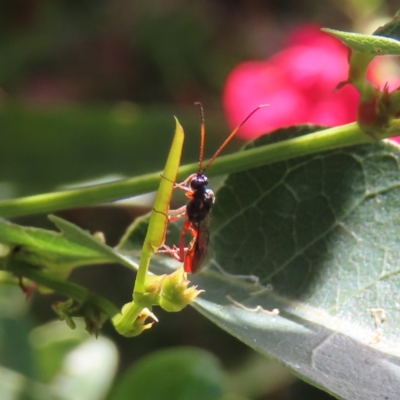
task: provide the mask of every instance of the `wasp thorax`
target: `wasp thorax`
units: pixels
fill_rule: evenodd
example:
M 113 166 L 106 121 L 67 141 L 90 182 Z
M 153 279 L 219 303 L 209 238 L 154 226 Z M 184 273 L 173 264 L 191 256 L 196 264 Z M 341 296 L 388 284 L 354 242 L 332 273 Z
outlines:
M 194 191 L 192 199 L 188 202 L 186 208 L 188 219 L 192 222 L 198 223 L 204 220 L 208 215 L 215 201 L 215 197 L 214 193 L 210 188 L 201 187 L 195 191 Z

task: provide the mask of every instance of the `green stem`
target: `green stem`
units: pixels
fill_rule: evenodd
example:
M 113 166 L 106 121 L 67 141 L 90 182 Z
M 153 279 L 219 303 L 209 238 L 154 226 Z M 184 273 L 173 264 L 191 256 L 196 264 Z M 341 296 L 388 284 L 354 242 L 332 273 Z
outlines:
M 143 308 L 132 301 L 132 302 L 124 306 L 123 310 L 123 314 L 117 314 L 112 318 L 112 322 L 116 331 L 125 336 L 129 336 L 129 334 L 133 328 L 133 324 L 137 319 L 140 314 L 143 310 Z
M 213 176 L 235 172 L 301 156 L 363 143 L 373 142 L 375 140 L 362 132 L 356 123 L 345 125 L 324 130 L 300 137 L 225 156 L 219 157 L 207 172 L 209 176 Z M 161 171 L 125 180 L 66 191 L 36 195 L 10 200 L 0 201 L 0 216 L 7 217 L 12 217 L 38 213 L 46 213 L 57 210 L 80 206 L 86 206 L 111 201 L 145 193 L 156 190 L 160 180 Z M 197 169 L 197 162 L 180 168 L 178 174 L 178 180 L 182 180 Z M 397 121 L 392 121 L 393 128 L 387 136 L 395 136 L 400 132 Z
M 133 289 L 133 293 L 132 293 L 134 301 L 139 304 L 140 303 L 142 307 L 146 305 L 141 304 L 142 300 L 145 295 L 146 289 L 145 291 L 146 280 L 150 263 L 151 258 L 153 257 L 154 253 L 153 251 L 148 251 L 146 244 L 146 242 L 142 249 L 140 262 L 135 281 Z
M 7 264 L 7 269 L 0 263 L 0 269 L 5 270 L 19 276 L 27 278 L 40 285 L 51 289 L 58 293 L 73 299 L 80 303 L 90 300 L 92 304 L 99 308 L 110 318 L 119 313 L 119 309 L 114 304 L 100 296 L 97 295 L 85 288 L 77 284 L 68 281 L 55 278 L 46 273 L 39 270 L 26 263 L 10 260 Z

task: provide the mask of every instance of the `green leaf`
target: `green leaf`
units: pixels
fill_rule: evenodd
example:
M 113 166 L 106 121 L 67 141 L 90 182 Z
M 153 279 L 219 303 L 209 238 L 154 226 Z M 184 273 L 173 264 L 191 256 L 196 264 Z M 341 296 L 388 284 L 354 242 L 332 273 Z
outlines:
M 136 303 L 140 303 L 140 298 L 145 295 L 146 289 L 145 289 L 150 259 L 154 256 L 158 249 L 162 247 L 164 243 L 169 221 L 168 216 L 170 203 L 176 180 L 178 168 L 179 168 L 184 140 L 184 132 L 178 120 L 176 118 L 176 129 L 164 170 L 162 174 L 158 190 L 155 199 L 152 212 L 151 212 L 147 231 L 142 248 L 138 271 L 133 291 L 134 299 Z
M 159 185 L 154 202 L 152 211 L 149 218 L 148 226 L 141 253 L 138 275 L 135 284 L 135 291 L 144 292 L 144 286 L 149 264 L 151 258 L 164 243 L 169 221 L 168 216 L 169 209 L 172 195 L 177 176 L 178 169 L 180 164 L 185 134 L 182 127 L 176 117 L 176 127 L 174 136 L 167 159 L 163 172 L 161 176 Z M 129 236 L 130 229 L 135 229 L 138 223 L 134 222 L 133 227 L 129 228 L 126 235 Z
M 352 49 L 358 51 L 362 53 L 366 53 L 378 56 L 381 55 L 400 55 L 400 41 L 387 37 L 380 36 L 346 32 L 339 31 L 332 29 L 327 28 L 323 28 L 322 30 L 338 38 L 346 45 Z
M 127 257 L 119 253 L 88 233 L 73 224 L 55 216 L 48 217 L 62 230 L 63 235 L 52 232 L 34 228 L 24 228 L 4 221 L 0 231 L 6 239 L 7 244 L 13 246 L 8 255 L 0 259 L 0 265 L 3 270 L 12 272 L 18 276 L 28 278 L 43 287 L 52 289 L 69 297 L 77 302 L 77 304 L 69 300 L 58 304 L 55 309 L 61 317 L 73 324 L 71 317 L 76 316 L 84 316 L 88 330 L 91 334 L 96 332 L 107 317 L 112 317 L 119 312 L 111 302 L 74 283 L 63 280 L 73 267 L 92 263 L 107 262 L 117 262 L 131 269 L 136 269 L 137 265 Z M 39 270 L 37 266 L 42 267 L 44 271 Z M 63 250 L 66 254 L 64 258 Z
M 0 220 L 0 243 L 6 244 L 16 249 L 14 256 L 18 259 L 46 269 L 50 273 L 55 276 L 63 277 L 67 277 L 72 269 L 77 266 L 88 265 L 111 262 L 110 258 L 93 248 L 88 247 L 72 241 L 58 233 L 42 229 L 21 226 L 4 220 Z
M 397 300 L 400 287 L 400 173 L 400 153 L 397 145 L 387 141 L 374 144 L 356 146 L 299 158 L 231 175 L 217 194 L 213 214 L 212 239 L 214 260 L 229 274 L 256 275 L 260 285 L 219 273 L 212 269 L 191 277 L 192 282 L 206 291 L 196 303 L 196 308 L 215 323 L 258 351 L 288 367 L 295 374 L 342 399 L 397 398 L 400 381 L 400 311 Z M 254 146 L 308 132 L 310 127 L 277 131 L 258 140 Z M 278 308 L 280 315 L 267 312 Z
M 398 40 L 400 39 L 400 19 L 397 13 L 394 19 L 386 24 L 380 27 L 373 33 L 374 35 L 386 37 Z
M 140 399 L 153 400 L 205 400 L 220 400 L 222 396 L 222 372 L 216 358 L 206 351 L 188 347 L 183 347 L 159 351 L 138 362 L 135 367 L 127 372 L 110 397 L 110 400 Z
M 146 247 L 150 248 L 153 254 L 163 245 L 165 238 L 165 234 L 168 223 L 168 213 L 175 182 L 176 182 L 177 172 L 180 164 L 183 144 L 184 142 L 184 133 L 182 127 L 176 117 L 176 128 L 174 137 L 163 173 L 160 181 L 160 185 L 156 195 L 153 207 L 153 211 L 150 216 L 149 226 L 143 247 L 143 251 L 147 251 Z
M 100 254 L 110 262 L 117 262 L 131 269 L 137 269 L 137 265 L 127 257 L 116 251 L 82 229 L 75 225 L 54 215 L 50 215 L 49 218 L 62 232 L 67 239 L 73 242 Z

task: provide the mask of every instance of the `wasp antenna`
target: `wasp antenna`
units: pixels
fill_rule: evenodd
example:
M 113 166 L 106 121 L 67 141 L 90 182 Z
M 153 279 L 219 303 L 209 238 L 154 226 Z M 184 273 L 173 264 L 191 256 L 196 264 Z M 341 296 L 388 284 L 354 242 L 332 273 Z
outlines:
M 212 157 L 202 171 L 204 171 L 211 166 L 211 165 L 218 156 L 223 150 L 226 146 L 236 134 L 239 130 L 250 118 L 253 114 L 259 110 L 259 109 L 264 108 L 269 106 L 269 104 L 262 104 L 264 105 L 260 105 L 250 112 L 247 116 L 230 134 L 225 140 Z
M 200 113 L 200 118 L 201 122 L 200 127 L 200 148 L 199 161 L 198 172 L 202 171 L 202 167 L 204 156 L 205 136 L 205 125 L 204 112 L 202 104 L 199 102 L 195 102 L 194 104 L 199 107 Z

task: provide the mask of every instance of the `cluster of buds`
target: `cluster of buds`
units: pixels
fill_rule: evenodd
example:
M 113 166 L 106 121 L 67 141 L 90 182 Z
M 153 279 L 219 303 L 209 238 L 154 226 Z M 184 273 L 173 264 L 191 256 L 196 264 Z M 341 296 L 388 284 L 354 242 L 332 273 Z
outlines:
M 146 279 L 146 287 L 145 293 L 136 296 L 132 302 L 125 304 L 120 313 L 113 318 L 114 325 L 118 332 L 127 337 L 133 337 L 152 327 L 155 322 L 159 321 L 152 311 L 152 306 L 159 306 L 169 312 L 176 312 L 180 311 L 189 304 L 194 301 L 203 290 L 197 290 L 196 286 L 189 286 L 190 282 L 187 278 L 187 274 L 180 268 L 168 275 L 148 275 Z

